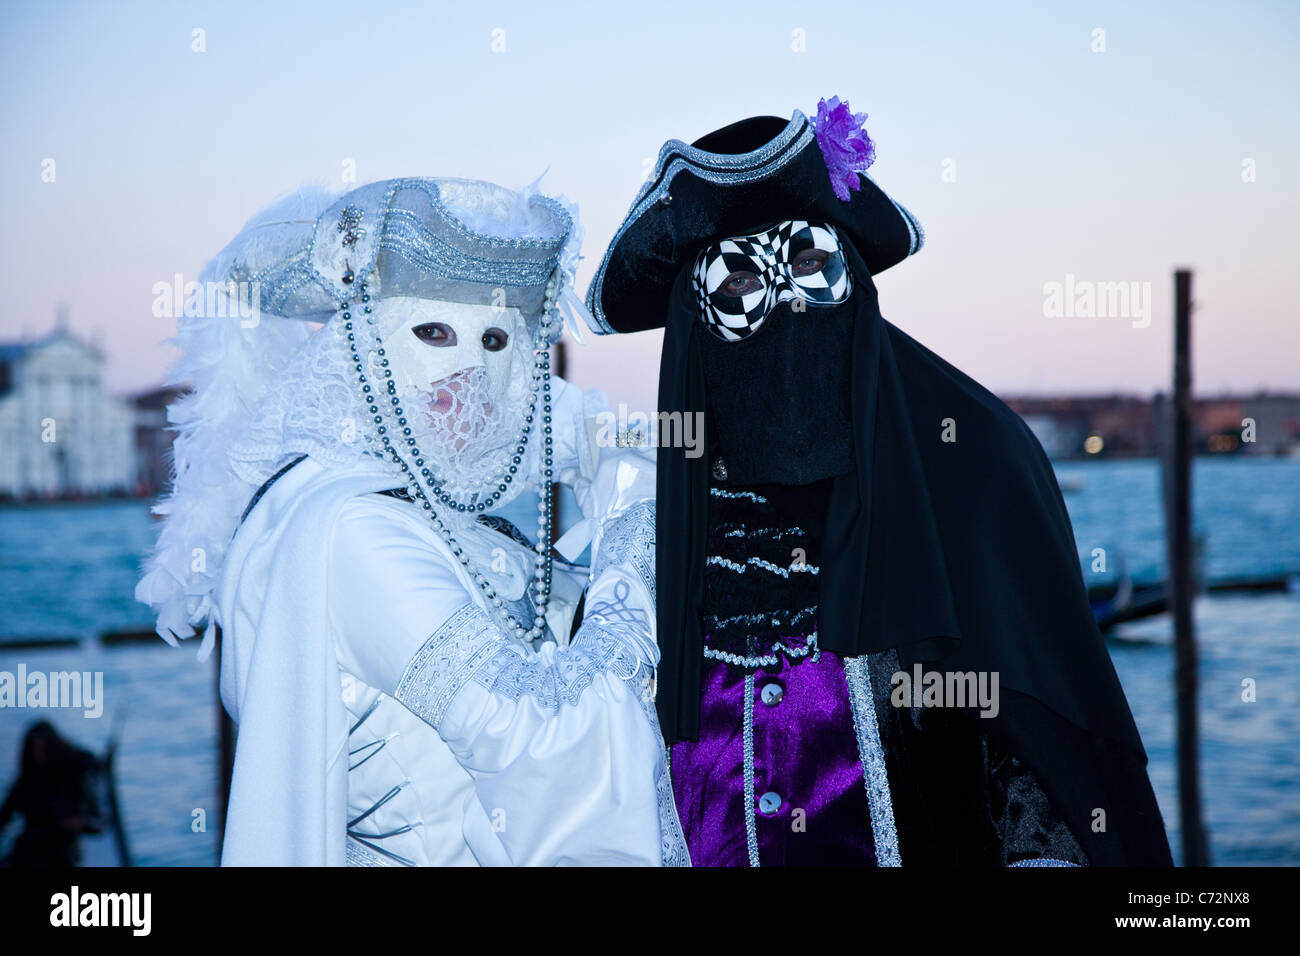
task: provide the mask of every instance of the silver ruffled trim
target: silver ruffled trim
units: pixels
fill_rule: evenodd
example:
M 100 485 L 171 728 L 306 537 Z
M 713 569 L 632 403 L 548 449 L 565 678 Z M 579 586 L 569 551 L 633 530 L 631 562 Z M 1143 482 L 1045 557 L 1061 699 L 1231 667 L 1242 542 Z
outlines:
M 774 644 L 772 654 L 749 656 L 738 655 L 716 649 L 705 645 L 703 652 L 705 658 L 724 662 L 736 666 L 748 668 L 776 667 L 783 652 L 788 658 L 796 660 L 812 654 L 814 662 L 819 658 L 818 633 L 814 632 L 808 636 L 804 645 L 800 647 L 792 647 L 780 642 Z
M 738 492 L 732 492 L 717 488 L 710 488 L 709 491 L 710 496 L 727 499 L 747 499 L 757 504 L 764 504 L 768 502 L 766 498 L 753 492 L 746 491 Z
M 656 739 L 663 740 L 649 686 L 651 670 L 615 627 L 588 620 L 580 627 L 571 646 L 557 649 L 554 663 L 548 663 L 517 644 L 500 639 L 497 625 L 477 606 L 470 603 L 453 614 L 415 654 L 403 674 L 394 697 L 437 729 L 452 699 L 471 680 L 493 693 L 515 701 L 526 695 L 554 713 L 564 704 L 575 705 L 598 673 L 607 672 L 630 683 L 638 696 Z M 690 866 L 689 854 L 675 805 L 666 749 L 665 759 L 656 782 L 661 838 L 661 859 L 664 866 Z M 362 860 L 367 848 L 348 842 L 349 862 L 355 853 L 360 865 L 389 865 L 372 852 Z
M 643 665 L 634 648 L 614 630 L 588 620 L 579 628 L 570 646 L 557 648 L 552 664 L 516 645 L 501 643 L 490 665 L 472 675 L 475 681 L 493 693 L 514 701 L 526 695 L 533 698 L 542 707 L 556 714 L 563 705 L 576 705 L 597 674 L 606 672 L 626 681 L 635 680 Z
M 549 663 L 521 645 L 503 638 L 499 627 L 479 606 L 469 603 L 457 611 L 425 642 L 408 663 L 393 697 L 434 727 L 439 728 L 454 697 L 471 680 L 493 693 L 514 701 L 526 695 L 554 714 L 564 704 L 575 705 L 598 673 L 607 672 L 624 680 L 633 680 L 644 666 L 634 647 L 613 627 L 590 621 L 583 623 L 570 646 L 556 649 L 554 660 Z
M 890 201 L 899 213 L 909 231 L 910 242 L 908 256 L 913 255 L 923 246 L 925 237 L 924 232 L 918 220 L 903 206 L 891 198 Z
M 878 866 L 901 866 L 901 861 L 888 778 L 879 731 L 867 657 L 846 657 L 843 661 L 870 812 Z
M 743 722 L 743 751 L 744 797 L 746 832 L 748 854 L 751 867 L 760 867 L 760 861 L 757 841 L 756 820 L 754 751 L 753 746 L 753 714 L 755 690 L 755 675 L 751 672 L 745 676 L 744 688 L 745 700 Z
M 725 568 L 739 574 L 744 574 L 751 566 L 787 579 L 793 573 L 808 573 L 815 576 L 819 574 L 821 568 L 806 563 L 794 564 L 787 568 L 782 567 L 759 557 L 750 557 L 743 565 L 726 558 L 718 556 L 710 556 L 707 560 L 707 564 Z

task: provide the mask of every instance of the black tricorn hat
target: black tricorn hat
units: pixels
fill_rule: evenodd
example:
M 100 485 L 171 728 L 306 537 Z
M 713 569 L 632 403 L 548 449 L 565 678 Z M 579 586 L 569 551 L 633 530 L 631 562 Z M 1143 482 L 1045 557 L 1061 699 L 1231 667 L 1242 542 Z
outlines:
M 690 144 L 672 139 L 661 148 L 653 174 L 641 190 L 605 254 L 588 291 L 587 304 L 599 334 L 661 328 L 665 323 L 671 287 L 682 268 L 705 246 L 726 237 L 754 233 L 778 221 L 798 219 L 831 223 L 848 235 L 873 276 L 915 253 L 922 246 L 924 234 L 912 214 L 889 198 L 866 174 L 858 174 L 859 187 L 846 202 L 837 197 L 811 122 L 797 110 L 788 122 L 777 117 L 753 117 L 717 130 Z

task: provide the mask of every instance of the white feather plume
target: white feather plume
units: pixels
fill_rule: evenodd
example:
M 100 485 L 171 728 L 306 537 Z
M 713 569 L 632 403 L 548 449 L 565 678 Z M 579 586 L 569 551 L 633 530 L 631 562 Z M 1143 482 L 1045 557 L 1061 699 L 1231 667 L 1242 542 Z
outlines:
M 153 508 L 165 520 L 155 548 L 146 562 L 145 573 L 136 590 L 136 598 L 156 609 L 158 634 L 171 645 L 194 635 L 196 626 L 207 624 L 199 655 L 204 660 L 214 647 L 213 591 L 219 581 L 226 550 L 250 497 L 257 490 L 232 470 L 228 451 L 243 433 L 275 373 L 301 348 L 313 330 L 304 322 L 268 317 L 247 328 L 235 314 L 222 317 L 187 315 L 180 318 L 175 341 L 182 354 L 172 374 L 171 385 L 190 385 L 190 391 L 170 406 L 167 414 L 174 434 L 171 492 Z M 276 203 L 251 219 L 237 237 L 202 270 L 201 285 L 227 282 L 237 263 L 270 262 L 309 230 L 335 197 L 319 187 L 307 187 Z

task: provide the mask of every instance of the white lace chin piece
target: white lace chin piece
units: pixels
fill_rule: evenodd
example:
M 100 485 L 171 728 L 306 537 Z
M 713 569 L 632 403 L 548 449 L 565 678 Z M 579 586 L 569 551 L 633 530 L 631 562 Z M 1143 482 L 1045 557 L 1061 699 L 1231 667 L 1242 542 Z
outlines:
M 531 401 L 531 367 L 523 360 L 522 349 L 512 348 L 509 377 L 502 388 L 496 388 L 482 365 L 459 371 L 441 381 L 402 396 L 409 423 L 424 458 L 430 463 L 438 486 L 454 498 L 468 502 L 493 491 L 508 471 Z
M 392 469 L 396 487 L 405 483 L 402 474 L 383 450 L 372 418 L 357 393 L 356 376 L 341 323 L 335 317 L 317 331 L 270 386 L 242 438 L 231 447 L 231 464 L 244 480 L 256 488 L 294 456 L 305 454 L 332 467 L 345 467 L 369 458 Z M 441 488 L 456 499 L 467 502 L 494 491 L 508 471 L 532 397 L 531 352 L 525 348 L 527 333 L 512 338 L 509 373 L 503 388 L 495 391 L 485 369 L 479 366 L 456 373 L 426 389 L 404 389 L 401 398 L 416 442 Z M 528 453 L 502 503 L 518 495 L 536 468 L 535 443 L 530 441 Z M 377 368 L 376 356 L 372 350 L 369 366 Z

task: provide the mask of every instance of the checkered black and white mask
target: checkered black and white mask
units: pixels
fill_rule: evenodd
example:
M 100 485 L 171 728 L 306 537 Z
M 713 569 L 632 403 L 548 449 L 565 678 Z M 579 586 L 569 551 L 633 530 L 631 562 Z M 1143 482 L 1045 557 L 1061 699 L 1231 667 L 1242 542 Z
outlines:
M 760 329 L 771 312 L 779 303 L 798 300 L 810 307 L 832 305 L 845 301 L 851 293 L 851 278 L 837 232 L 832 225 L 786 220 L 759 234 L 725 239 L 703 250 L 696 259 L 693 274 L 693 285 L 702 321 L 711 332 L 726 341 L 735 342 L 748 338 Z

